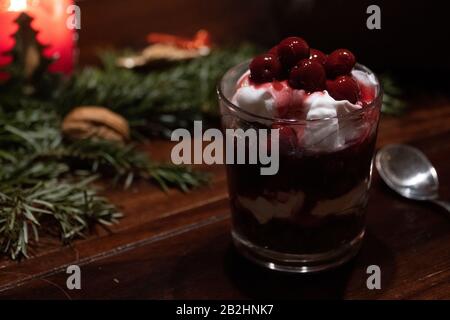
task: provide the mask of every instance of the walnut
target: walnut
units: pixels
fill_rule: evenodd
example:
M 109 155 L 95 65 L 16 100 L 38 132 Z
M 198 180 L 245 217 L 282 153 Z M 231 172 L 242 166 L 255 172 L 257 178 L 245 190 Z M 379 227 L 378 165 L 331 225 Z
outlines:
M 76 139 L 99 138 L 112 141 L 125 142 L 129 139 L 129 129 L 128 122 L 121 116 L 104 107 L 92 106 L 83 106 L 73 109 L 64 119 L 62 125 L 62 130 L 64 135 L 72 139 Z

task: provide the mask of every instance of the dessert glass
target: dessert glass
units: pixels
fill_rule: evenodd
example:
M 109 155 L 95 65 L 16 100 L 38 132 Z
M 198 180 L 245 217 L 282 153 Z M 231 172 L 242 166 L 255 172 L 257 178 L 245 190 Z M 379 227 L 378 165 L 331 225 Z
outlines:
M 288 127 L 305 138 L 295 142 L 279 140 L 279 171 L 274 175 L 260 175 L 261 164 L 227 164 L 229 194 L 232 217 L 232 236 L 234 244 L 243 255 L 257 263 L 274 270 L 305 273 L 319 271 L 335 267 L 349 260 L 358 252 L 365 232 L 365 216 L 372 171 L 372 163 L 382 99 L 382 91 L 378 80 L 368 68 L 358 64 L 353 68 L 372 75 L 376 80 L 375 99 L 363 108 L 341 116 L 319 120 L 281 119 L 263 117 L 252 114 L 232 103 L 238 81 L 248 69 L 249 62 L 245 62 L 230 69 L 221 80 L 218 89 L 223 129 L 270 129 L 273 123 Z M 247 146 L 246 153 L 250 152 L 252 146 Z M 324 128 L 329 131 L 323 135 Z

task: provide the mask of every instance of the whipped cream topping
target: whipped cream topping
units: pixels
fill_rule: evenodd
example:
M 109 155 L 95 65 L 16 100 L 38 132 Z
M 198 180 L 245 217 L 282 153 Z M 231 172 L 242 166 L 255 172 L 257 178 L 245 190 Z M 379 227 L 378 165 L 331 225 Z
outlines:
M 233 102 L 234 103 L 249 112 L 264 117 L 272 118 L 277 116 L 274 96 L 270 89 L 266 88 L 257 88 L 253 86 L 244 86 L 239 88 L 234 97 Z
M 239 83 L 238 88 L 233 98 L 232 102 L 248 112 L 264 117 L 270 118 L 283 117 L 290 107 L 295 103 L 299 103 L 304 94 L 305 94 L 303 90 L 296 90 L 291 88 L 286 81 L 271 83 L 257 84 L 259 85 L 252 84 L 249 79 L 250 71 L 246 72 L 237 83 Z
M 316 92 L 311 94 L 304 102 L 304 106 L 308 110 L 306 120 L 322 120 L 317 122 L 311 121 L 307 122 L 303 139 L 305 147 L 314 149 L 335 150 L 342 148 L 349 137 L 345 136 L 350 132 L 347 130 L 340 130 L 339 121 L 337 116 L 342 116 L 351 112 L 363 108 L 357 104 L 351 104 L 348 100 L 337 101 L 329 95 L 326 90 L 323 92 Z
M 352 70 L 351 74 L 352 76 L 357 82 L 366 86 L 375 88 L 377 85 L 377 81 L 374 74 L 370 74 L 366 72 L 359 70 Z
M 346 141 L 354 138 L 357 133 L 358 128 L 350 128 L 351 122 L 344 124 L 338 118 L 362 108 L 362 101 L 353 104 L 346 100 L 337 101 L 325 90 L 309 94 L 304 91 L 291 88 L 286 81 L 279 81 L 260 84 L 254 84 L 249 81 L 249 70 L 241 78 L 238 82 L 238 87 L 232 101 L 236 105 L 249 112 L 267 118 L 281 118 L 290 117 L 288 113 L 295 109 L 295 118 L 301 120 L 323 120 L 321 121 L 308 121 L 305 126 L 292 126 L 293 129 L 302 130 L 296 135 L 302 138 L 303 145 L 308 148 L 322 150 L 335 150 L 343 147 Z M 352 77 L 366 90 L 375 90 L 377 84 L 375 76 L 359 70 L 352 70 Z M 270 125 L 267 120 L 263 123 Z

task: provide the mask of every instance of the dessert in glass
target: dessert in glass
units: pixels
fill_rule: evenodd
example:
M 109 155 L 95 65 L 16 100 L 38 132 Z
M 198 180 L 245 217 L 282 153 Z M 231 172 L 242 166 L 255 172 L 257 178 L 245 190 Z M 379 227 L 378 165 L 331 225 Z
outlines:
M 357 63 L 354 55 L 347 49 L 338 49 L 328 55 L 310 47 L 302 38 L 291 37 L 282 41 L 268 52 L 229 70 L 222 79 L 218 89 L 223 129 L 278 129 L 279 139 L 279 171 L 274 175 L 261 175 L 261 164 L 227 164 L 227 171 L 232 219 L 232 235 L 235 246 L 243 255 L 259 264 L 272 269 L 291 272 L 315 272 L 338 266 L 353 257 L 359 250 L 365 232 L 365 216 L 372 171 L 372 163 L 382 98 L 382 91 L 377 77 L 367 68 Z M 246 152 L 255 152 L 248 145 Z M 271 143 L 266 143 L 270 150 Z

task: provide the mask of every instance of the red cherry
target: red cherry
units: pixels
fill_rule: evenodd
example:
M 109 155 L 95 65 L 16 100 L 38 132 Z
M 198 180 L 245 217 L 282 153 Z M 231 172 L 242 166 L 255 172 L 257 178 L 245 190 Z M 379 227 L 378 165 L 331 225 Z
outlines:
M 317 91 L 325 89 L 326 81 L 326 73 L 324 67 L 319 63 L 308 59 L 304 59 L 299 62 L 293 69 L 292 67 L 289 77 L 289 83 L 293 88 L 300 89 L 304 89 L 311 92 Z
M 273 54 L 271 55 L 277 56 L 278 54 L 278 45 L 277 45 L 273 47 L 268 51 L 268 54 Z
M 327 55 L 321 51 L 316 49 L 310 49 L 310 55 L 309 59 L 312 61 L 318 62 L 323 65 L 325 65 L 327 60 Z
M 339 100 L 347 100 L 354 105 L 358 101 L 360 94 L 360 90 L 358 84 L 354 79 L 349 76 L 340 76 L 334 80 L 326 80 L 326 88 L 329 93 L 334 99 Z
M 289 74 L 289 70 L 288 69 L 284 69 L 282 68 L 281 72 L 278 78 L 278 80 L 283 80 L 287 79 Z M 273 47 L 268 51 L 268 54 L 271 54 L 275 56 L 280 62 L 278 54 L 278 45 L 277 45 Z
M 331 79 L 340 75 L 346 75 L 350 73 L 356 62 L 355 56 L 349 50 L 345 49 L 339 49 L 332 52 L 328 57 L 325 66 L 327 74 Z
M 295 65 L 299 61 L 309 57 L 310 51 L 309 46 L 306 41 L 301 38 L 297 37 L 289 37 L 280 42 L 278 46 L 278 56 L 282 65 L 286 69 L 288 69 Z
M 281 65 L 278 59 L 274 55 L 268 54 L 264 54 L 254 58 L 251 62 L 249 67 L 250 71 L 250 79 L 255 82 L 259 83 L 270 82 L 279 77 L 281 73 L 282 69 Z

